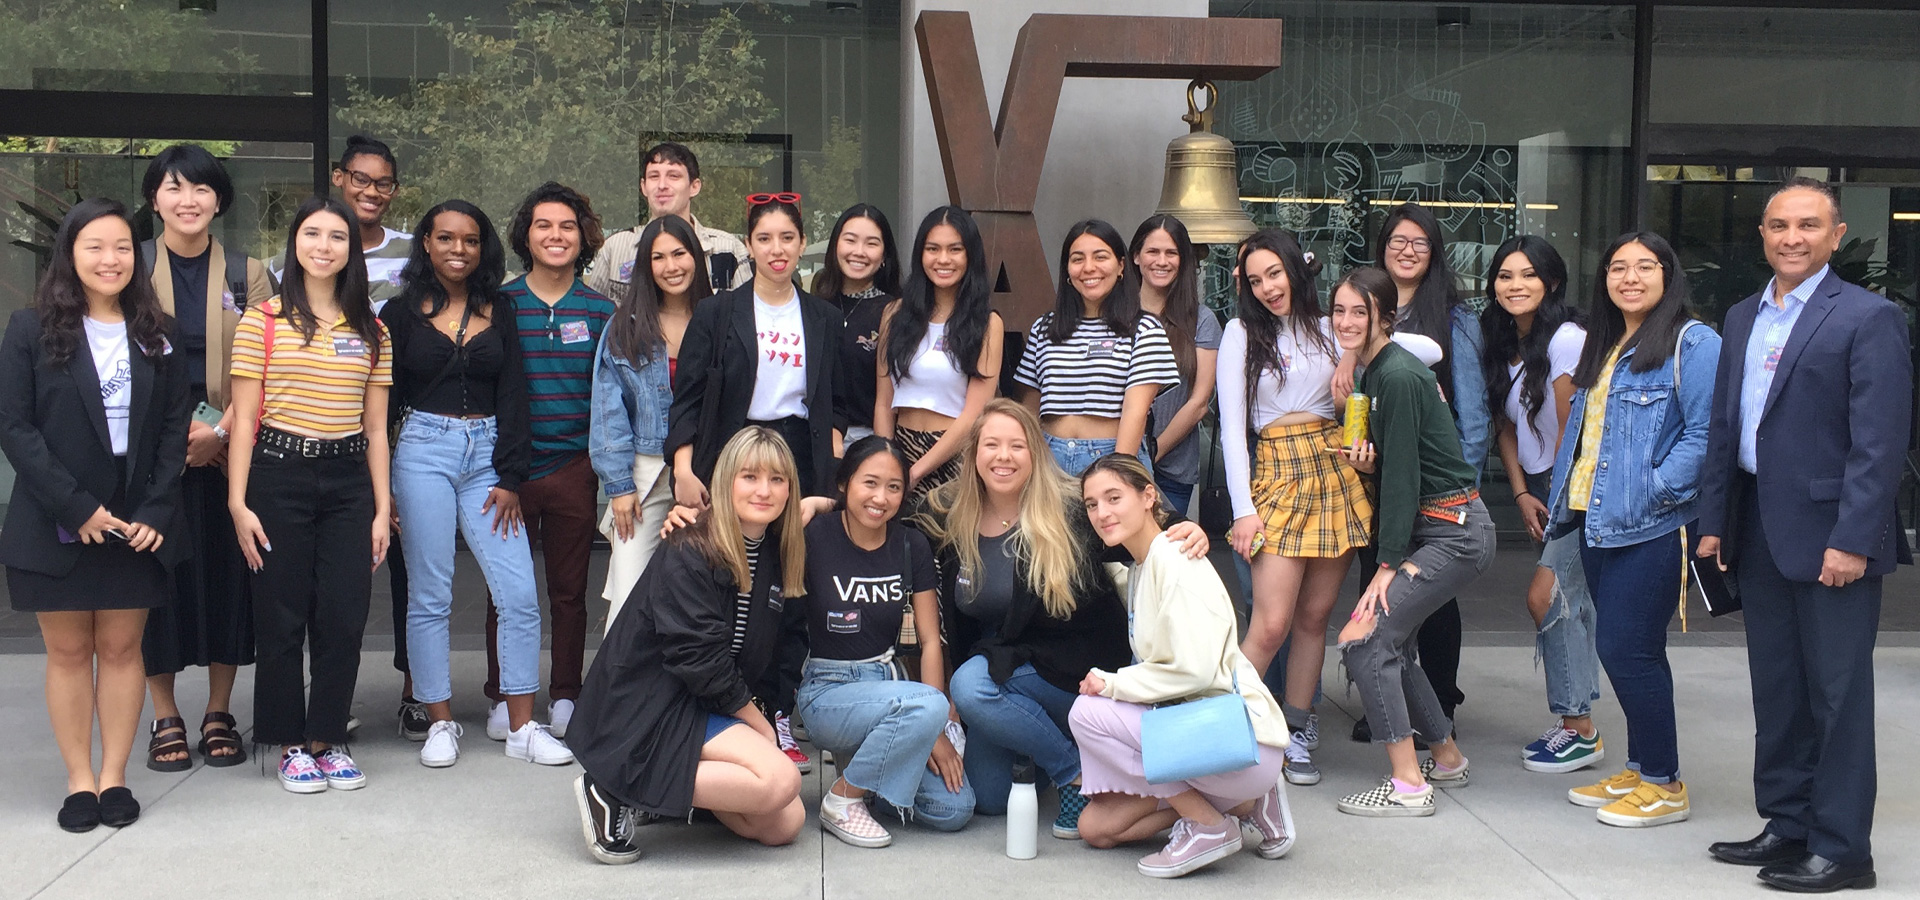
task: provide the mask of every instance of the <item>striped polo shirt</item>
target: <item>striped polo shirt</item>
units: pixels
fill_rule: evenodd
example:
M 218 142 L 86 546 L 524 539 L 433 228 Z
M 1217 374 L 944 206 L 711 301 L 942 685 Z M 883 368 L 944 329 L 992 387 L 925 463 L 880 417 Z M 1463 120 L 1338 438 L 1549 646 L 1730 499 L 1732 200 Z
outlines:
M 523 275 L 501 288 L 513 305 L 527 379 L 533 451 L 529 479 L 537 479 L 551 474 L 588 449 L 593 366 L 598 343 L 615 305 L 576 278 L 567 294 L 550 306 L 530 290 Z
M 309 343 L 299 328 L 284 318 L 275 321 L 273 346 L 270 356 L 265 347 L 266 315 L 278 315 L 283 301 L 276 296 L 265 304 L 250 307 L 241 317 L 232 344 L 230 375 L 237 378 L 262 379 L 264 372 L 262 424 L 306 437 L 334 440 L 361 433 L 366 391 L 369 386 L 392 386 L 392 343 L 384 325 L 379 325 L 379 347 L 371 349 L 341 316 L 329 327 L 319 328 Z
M 1068 340 L 1055 345 L 1047 336 L 1052 313 L 1038 319 L 1030 328 L 1015 376 L 1016 383 L 1039 390 L 1042 416 L 1075 415 L 1120 418 L 1126 390 L 1142 384 L 1175 385 L 1180 383 L 1178 367 L 1163 326 L 1155 316 L 1142 314 L 1131 338 L 1118 335 L 1099 318 L 1082 318 Z

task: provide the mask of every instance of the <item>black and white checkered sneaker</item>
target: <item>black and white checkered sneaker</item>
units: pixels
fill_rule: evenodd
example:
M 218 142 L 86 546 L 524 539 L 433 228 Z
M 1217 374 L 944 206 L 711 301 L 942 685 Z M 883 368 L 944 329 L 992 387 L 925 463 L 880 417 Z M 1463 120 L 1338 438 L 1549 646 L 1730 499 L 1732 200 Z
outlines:
M 1391 778 L 1387 778 L 1377 787 L 1343 797 L 1338 803 L 1339 812 L 1366 817 L 1416 817 L 1433 815 L 1436 810 L 1433 785 L 1427 783 L 1415 792 L 1401 792 Z

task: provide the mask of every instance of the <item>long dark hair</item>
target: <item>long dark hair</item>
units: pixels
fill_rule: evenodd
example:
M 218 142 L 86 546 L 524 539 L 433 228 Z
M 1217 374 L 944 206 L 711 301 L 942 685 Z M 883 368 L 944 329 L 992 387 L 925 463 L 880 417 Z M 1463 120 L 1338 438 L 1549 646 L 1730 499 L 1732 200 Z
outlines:
M 1177 248 L 1180 264 L 1158 317 L 1166 331 L 1183 383 L 1193 383 L 1195 373 L 1197 321 L 1201 314 L 1198 284 L 1198 257 L 1186 227 L 1177 217 L 1157 213 L 1141 223 L 1134 234 L 1124 263 L 1124 277 L 1137 299 L 1145 275 L 1135 262 L 1149 236 L 1157 231 L 1165 231 Z
M 603 339 L 609 342 L 614 350 L 635 366 L 645 366 L 655 350 L 665 346 L 664 337 L 659 324 L 662 294 L 652 274 L 651 255 L 658 238 L 664 234 L 682 243 L 694 261 L 694 271 L 688 286 L 689 303 L 696 304 L 713 293 L 707 267 L 703 262 L 703 250 L 691 225 L 677 215 L 667 214 L 654 219 L 643 228 L 638 239 L 629 295 L 616 310 Z
M 489 310 L 497 298 L 505 273 L 505 251 L 497 232 L 487 215 L 475 205 L 465 200 L 449 199 L 431 208 L 424 214 L 416 228 L 409 257 L 401 273 L 402 289 L 397 300 L 405 304 L 405 309 L 431 318 L 443 310 L 451 300 L 433 268 L 428 253 L 428 246 L 437 216 L 446 212 L 463 214 L 476 221 L 480 239 L 480 260 L 467 278 L 468 302 Z M 424 299 L 429 305 L 423 312 L 419 306 Z M 495 323 L 506 327 L 511 323 Z
M 1643 373 L 1666 364 L 1671 357 L 1677 337 L 1687 321 L 1693 318 L 1689 286 L 1674 249 L 1663 237 L 1650 232 L 1629 232 L 1615 239 L 1601 256 L 1588 315 L 1588 336 L 1573 379 L 1576 386 L 1586 388 L 1595 383 L 1614 345 L 1620 343 L 1626 330 L 1624 316 L 1608 294 L 1606 271 L 1616 254 L 1628 244 L 1639 243 L 1652 253 L 1662 269 L 1664 288 L 1660 300 L 1621 349 L 1621 355 L 1636 349 L 1629 371 Z
M 865 218 L 874 222 L 880 232 L 883 243 L 883 256 L 872 280 L 872 286 L 888 297 L 898 297 L 901 289 L 899 254 L 889 220 L 879 208 L 865 202 L 857 203 L 843 211 L 828 236 L 823 266 L 811 283 L 811 292 L 817 297 L 831 300 L 844 295 L 845 277 L 838 260 L 837 245 L 846 225 L 853 219 Z
M 1280 385 L 1284 385 L 1287 373 L 1280 359 L 1278 344 L 1282 323 L 1252 292 L 1246 259 L 1255 250 L 1267 250 L 1278 256 L 1288 278 L 1290 303 L 1287 326 L 1298 342 L 1318 347 L 1329 355 L 1337 357 L 1338 350 L 1321 325 L 1325 314 L 1319 302 L 1316 280 L 1322 269 L 1321 262 L 1305 253 L 1291 234 L 1275 229 L 1265 229 L 1247 238 L 1240 246 L 1237 282 L 1239 318 L 1246 333 L 1245 379 L 1248 408 L 1251 412 L 1259 376 L 1270 371 Z
M 88 303 L 85 288 L 77 271 L 73 250 L 80 232 L 94 221 L 111 216 L 127 225 L 130 243 L 135 232 L 126 208 L 117 201 L 101 198 L 81 200 L 67 212 L 54 238 L 51 262 L 37 285 L 34 302 L 40 318 L 42 350 L 50 367 L 66 366 L 78 352 Z M 162 309 L 150 279 L 140 275 L 137 244 L 124 272 L 128 282 L 118 295 L 131 343 L 149 358 L 158 358 L 168 350 L 166 335 L 173 321 Z
M 1411 222 L 1421 229 L 1431 246 L 1426 272 L 1406 308 L 1405 321 L 1396 325 L 1398 332 L 1421 334 L 1434 340 L 1445 352 L 1443 361 L 1433 367 L 1439 381 L 1451 395 L 1453 385 L 1452 366 L 1456 361 L 1452 352 L 1452 323 L 1454 309 L 1461 304 L 1440 224 L 1432 212 L 1416 202 L 1408 202 L 1392 208 L 1384 221 L 1375 245 L 1375 265 L 1390 275 L 1388 242 L 1401 221 Z M 1478 364 L 1473 361 L 1459 361 L 1467 365 Z
M 1568 285 L 1568 269 L 1561 255 L 1546 239 L 1535 235 L 1522 235 L 1506 240 L 1492 255 L 1486 279 L 1487 304 L 1480 317 L 1484 351 L 1482 362 L 1490 410 L 1504 418 L 1505 402 L 1514 382 L 1507 366 L 1516 355 L 1521 361 L 1521 403 L 1529 427 L 1538 435 L 1535 419 L 1550 393 L 1548 386 L 1550 343 L 1562 324 L 1569 322 L 1582 323 L 1584 319 L 1577 307 L 1565 302 Z M 1515 318 L 1498 302 L 1496 284 L 1501 267 L 1515 253 L 1525 257 L 1545 286 L 1545 294 L 1533 317 L 1531 328 L 1524 337 L 1519 334 Z
M 1122 267 L 1121 274 L 1110 294 L 1101 302 L 1102 322 L 1115 334 L 1129 338 L 1134 335 L 1141 313 L 1137 293 L 1124 275 L 1127 262 L 1126 247 L 1117 229 L 1103 220 L 1089 219 L 1078 222 L 1069 229 L 1063 240 L 1059 257 L 1059 278 L 1056 293 L 1056 305 L 1049 318 L 1048 335 L 1050 342 L 1058 344 L 1068 340 L 1076 330 L 1082 317 L 1083 301 L 1068 272 L 1069 259 L 1074 242 L 1083 235 L 1092 235 L 1107 245 Z
M 345 265 L 335 277 L 334 299 L 347 323 L 372 349 L 373 359 L 378 361 L 380 326 L 369 299 L 369 286 L 357 217 L 343 202 L 329 195 L 313 195 L 304 201 L 294 214 L 289 230 L 282 267 L 281 308 L 279 315 L 300 331 L 307 342 L 314 340 L 320 324 L 312 309 L 306 290 L 305 274 L 295 249 L 298 234 L 306 220 L 318 213 L 331 213 L 341 218 L 348 233 L 348 258 Z
M 957 287 L 955 303 L 946 328 L 946 351 L 958 370 L 971 378 L 985 377 L 978 370 L 980 353 L 991 318 L 991 294 L 983 238 L 971 214 L 955 206 L 943 206 L 932 211 L 922 220 L 912 245 L 910 271 L 902 290 L 900 301 L 888 322 L 887 373 L 897 378 L 909 371 L 927 330 L 935 306 L 934 289 L 924 268 L 924 248 L 933 229 L 945 224 L 958 232 L 967 258 L 965 271 Z

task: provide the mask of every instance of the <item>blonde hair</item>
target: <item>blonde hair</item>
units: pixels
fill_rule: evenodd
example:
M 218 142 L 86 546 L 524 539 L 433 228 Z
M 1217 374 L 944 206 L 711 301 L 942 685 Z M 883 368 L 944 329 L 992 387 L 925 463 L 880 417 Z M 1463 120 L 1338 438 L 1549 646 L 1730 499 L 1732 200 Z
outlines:
M 1083 552 L 1067 518 L 1073 488 L 1051 453 L 1037 417 L 1027 407 L 1004 397 L 990 401 L 972 425 L 961 458 L 966 461 L 966 473 L 929 492 L 924 510 L 915 522 L 936 543 L 952 549 L 959 559 L 961 575 L 978 585 L 983 564 L 979 549 L 979 527 L 986 488 L 978 470 L 978 449 L 984 424 L 995 415 L 1011 418 L 1022 427 L 1032 460 L 1032 473 L 1022 491 L 1018 524 L 1008 543 L 1016 560 L 1025 566 L 1027 588 L 1042 599 L 1047 615 L 1064 621 L 1076 610 L 1076 586 L 1083 578 Z
M 694 529 L 702 550 L 713 565 L 730 570 L 742 591 L 752 592 L 752 576 L 747 563 L 744 534 L 732 499 L 733 483 L 740 472 L 757 470 L 784 477 L 789 488 L 785 508 L 767 530 L 778 533 L 782 593 L 789 598 L 805 595 L 804 567 L 805 547 L 800 505 L 801 492 L 795 460 L 782 437 L 764 426 L 749 426 L 733 435 L 721 450 L 713 472 L 710 508 L 703 517 L 704 529 Z

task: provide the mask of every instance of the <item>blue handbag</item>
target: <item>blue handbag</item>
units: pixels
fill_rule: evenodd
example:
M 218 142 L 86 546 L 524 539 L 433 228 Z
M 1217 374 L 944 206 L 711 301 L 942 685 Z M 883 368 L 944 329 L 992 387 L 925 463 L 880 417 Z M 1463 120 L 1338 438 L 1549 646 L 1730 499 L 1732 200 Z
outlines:
M 1141 745 L 1144 776 L 1149 783 L 1166 784 L 1244 769 L 1259 764 L 1259 749 L 1245 701 L 1239 693 L 1236 671 L 1232 693 L 1148 709 L 1141 717 Z

